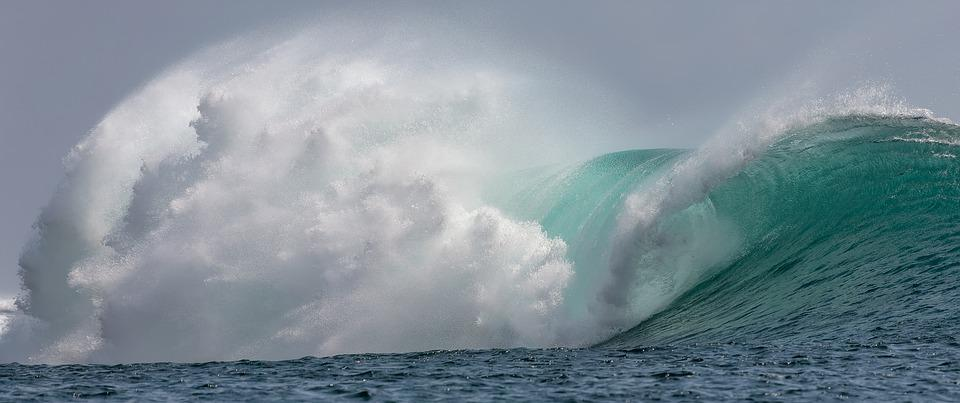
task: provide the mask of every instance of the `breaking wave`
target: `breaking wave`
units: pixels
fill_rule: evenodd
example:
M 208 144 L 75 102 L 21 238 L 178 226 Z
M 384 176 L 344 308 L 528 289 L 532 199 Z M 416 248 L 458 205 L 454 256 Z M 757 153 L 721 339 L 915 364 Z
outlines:
M 203 53 L 165 72 L 113 109 L 66 158 L 66 178 L 36 223 L 37 233 L 20 258 L 23 294 L 0 314 L 0 360 L 30 362 L 206 361 L 246 358 L 273 359 L 354 352 L 595 344 L 616 335 L 611 345 L 682 340 L 696 335 L 760 331 L 749 326 L 776 327 L 824 293 L 867 286 L 915 260 L 923 270 L 957 265 L 957 200 L 956 126 L 891 100 L 882 89 L 868 88 L 825 102 L 770 112 L 723 132 L 699 150 L 644 150 L 615 152 L 574 164 L 565 150 L 596 140 L 561 134 L 563 127 L 584 127 L 573 117 L 551 112 L 551 98 L 529 79 L 484 63 L 454 62 L 456 53 L 405 37 L 369 35 L 344 43 L 323 40 L 330 32 L 309 31 L 269 46 L 230 43 Z M 766 289 L 811 283 L 796 301 Z M 868 281 L 855 284 L 837 278 L 864 268 Z M 900 295 L 888 292 L 889 305 Z

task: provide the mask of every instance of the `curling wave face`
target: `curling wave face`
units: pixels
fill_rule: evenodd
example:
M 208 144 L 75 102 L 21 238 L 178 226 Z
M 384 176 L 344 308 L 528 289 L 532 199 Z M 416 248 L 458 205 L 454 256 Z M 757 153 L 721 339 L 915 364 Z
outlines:
M 839 341 L 869 344 L 902 340 L 954 343 L 960 311 L 955 308 L 960 300 L 956 279 L 960 265 L 960 168 L 956 158 L 960 126 L 920 117 L 843 116 L 790 131 L 741 172 L 713 189 L 708 196 L 718 214 L 735 223 L 744 240 L 735 258 L 680 297 L 669 308 L 606 344 L 622 347 L 669 343 L 749 342 L 754 343 L 810 343 Z
M 116 107 L 67 158 L 67 177 L 38 220 L 36 237 L 26 248 L 20 261 L 24 293 L 0 330 L 0 361 L 62 362 L 199 361 L 247 358 L 270 359 L 354 352 L 595 344 L 615 335 L 613 346 L 741 335 L 748 331 L 771 335 L 849 321 L 850 312 L 838 309 L 877 300 L 894 307 L 903 295 L 880 285 L 889 280 L 901 291 L 918 284 L 934 287 L 937 272 L 956 267 L 957 127 L 889 100 L 881 90 L 865 89 L 830 104 L 766 113 L 763 118 L 724 133 L 699 150 L 641 150 L 606 154 L 586 162 L 522 169 L 522 164 L 541 165 L 534 155 L 551 153 L 551 133 L 539 138 L 531 120 L 570 127 L 570 117 L 540 114 L 550 107 L 529 108 L 530 98 L 547 99 L 511 73 L 477 67 L 425 61 L 423 43 L 376 38 L 337 46 L 317 45 L 316 32 L 253 51 L 246 46 L 224 46 L 173 68 Z M 792 320 L 815 305 L 834 322 Z M 927 274 L 896 283 L 890 271 Z M 868 289 L 883 299 L 840 297 Z M 947 290 L 933 287 L 936 297 L 951 298 Z

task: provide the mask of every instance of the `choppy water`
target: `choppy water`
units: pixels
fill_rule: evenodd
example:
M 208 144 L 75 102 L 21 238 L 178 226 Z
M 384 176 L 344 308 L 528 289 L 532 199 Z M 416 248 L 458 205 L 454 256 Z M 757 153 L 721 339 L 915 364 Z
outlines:
M 719 344 L 651 347 L 628 350 L 600 349 L 523 349 L 467 351 L 441 351 L 401 354 L 365 354 L 283 361 L 247 361 L 182 364 L 73 365 L 0 365 L 0 400 L 37 401 L 81 398 L 146 401 L 165 401 L 184 398 L 228 400 L 343 400 L 416 401 L 433 400 L 484 401 L 491 400 L 558 401 L 660 400 L 668 401 L 715 400 L 778 400 L 782 399 L 831 400 L 960 400 L 960 343 L 916 340 L 889 343 L 877 340 L 866 344 L 839 341 L 798 345 Z

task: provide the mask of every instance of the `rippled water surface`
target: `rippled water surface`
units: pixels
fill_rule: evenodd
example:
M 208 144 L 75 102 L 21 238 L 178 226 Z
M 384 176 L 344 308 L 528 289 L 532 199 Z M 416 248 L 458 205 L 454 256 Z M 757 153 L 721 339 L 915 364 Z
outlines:
M 913 340 L 890 344 L 881 342 L 796 345 L 788 346 L 729 344 L 652 347 L 631 350 L 593 349 L 571 349 L 448 351 L 400 354 L 364 354 L 274 362 L 247 361 L 188 364 L 154 363 L 150 364 L 33 366 L 14 364 L 0 366 L 0 397 L 4 400 L 57 400 L 81 398 L 151 401 L 192 398 L 227 400 L 391 400 L 410 401 L 433 400 L 614 400 L 661 399 L 670 401 L 734 399 L 774 400 L 779 399 L 960 400 L 960 345 L 954 341 Z

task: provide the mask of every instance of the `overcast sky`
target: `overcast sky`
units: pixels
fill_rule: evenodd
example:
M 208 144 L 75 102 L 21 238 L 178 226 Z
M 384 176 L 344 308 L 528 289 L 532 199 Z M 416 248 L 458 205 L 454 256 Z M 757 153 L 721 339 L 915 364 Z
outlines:
M 501 42 L 583 74 L 592 84 L 621 97 L 643 124 L 638 126 L 633 147 L 694 147 L 754 98 L 794 80 L 812 80 L 829 89 L 843 89 L 868 80 L 887 82 L 912 105 L 933 109 L 939 116 L 960 119 L 960 2 L 799 1 L 577 2 L 540 1 L 406 2 L 358 2 L 197 0 L 137 1 L 66 1 L 8 0 L 0 2 L 0 297 L 18 292 L 17 259 L 33 222 L 61 179 L 63 155 L 122 98 L 171 64 L 206 46 L 258 28 L 326 19 L 330 14 L 347 15 L 357 24 L 375 24 L 379 20 L 424 15 L 494 42 Z

